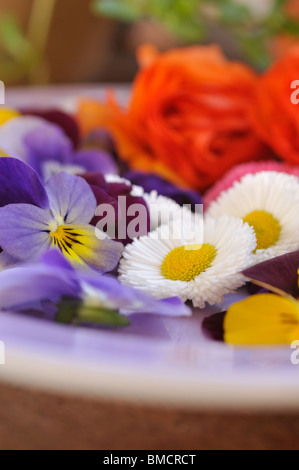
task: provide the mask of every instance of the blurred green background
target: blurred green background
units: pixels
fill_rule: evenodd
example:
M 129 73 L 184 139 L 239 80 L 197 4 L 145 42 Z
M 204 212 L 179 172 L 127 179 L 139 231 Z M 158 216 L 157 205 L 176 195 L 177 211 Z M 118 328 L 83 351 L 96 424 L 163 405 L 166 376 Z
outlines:
M 245 61 L 259 70 L 263 70 L 277 57 L 281 55 L 299 39 L 299 0 L 96 0 L 1 0 L 0 13 L 0 78 L 7 85 L 56 83 L 119 82 L 131 81 L 136 72 L 135 49 L 140 43 L 151 42 L 162 50 L 178 45 L 201 43 L 219 43 L 229 58 Z

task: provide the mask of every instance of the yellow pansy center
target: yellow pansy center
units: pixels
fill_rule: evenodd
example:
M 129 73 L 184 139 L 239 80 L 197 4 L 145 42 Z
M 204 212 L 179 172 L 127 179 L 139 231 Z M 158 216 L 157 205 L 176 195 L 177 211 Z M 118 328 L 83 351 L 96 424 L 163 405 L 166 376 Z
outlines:
M 84 233 L 79 233 L 82 231 L 77 230 L 75 226 L 58 225 L 55 221 L 50 224 L 50 235 L 52 246 L 59 248 L 62 253 L 73 260 L 82 263 L 78 255 L 78 249 L 80 246 L 84 248 L 84 244 L 85 238 Z
M 216 255 L 217 251 L 215 247 L 207 242 L 201 245 L 185 245 L 174 249 L 166 255 L 161 266 L 161 272 L 164 277 L 171 280 L 190 281 L 210 267 Z
M 266 249 L 274 245 L 279 239 L 281 231 L 281 226 L 277 219 L 273 217 L 273 215 L 263 210 L 257 210 L 250 213 L 245 217 L 244 216 L 243 221 L 248 223 L 254 229 L 257 241 L 257 245 L 256 250 L 261 249 Z

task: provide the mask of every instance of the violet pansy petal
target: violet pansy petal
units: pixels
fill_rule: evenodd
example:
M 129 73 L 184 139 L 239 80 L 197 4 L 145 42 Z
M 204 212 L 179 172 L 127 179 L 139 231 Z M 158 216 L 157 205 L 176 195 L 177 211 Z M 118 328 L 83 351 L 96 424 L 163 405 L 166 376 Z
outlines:
M 177 297 L 166 299 L 158 300 L 132 287 L 121 284 L 117 279 L 108 275 L 100 276 L 82 275 L 81 280 L 86 284 L 92 287 L 94 290 L 99 292 L 99 296 L 105 302 L 113 308 L 121 311 L 122 314 L 129 315 L 138 313 L 145 314 L 151 314 L 171 316 L 188 316 L 192 314 L 191 309 L 187 306 Z
M 133 304 L 127 308 L 121 309 L 121 313 L 128 315 L 133 313 L 154 314 L 166 316 L 192 316 L 192 310 L 180 299 L 176 297 L 169 298 L 163 299 L 156 299 L 149 296 L 139 291 L 136 291 L 136 297 L 135 304 Z
M 19 160 L 14 158 L 7 157 L 5 158 L 0 158 L 0 207 L 10 204 L 20 203 L 31 204 L 45 209 L 49 209 L 49 202 L 47 194 L 37 174 L 30 166 Z
M 87 182 L 83 178 L 69 174 L 65 172 L 61 172 L 52 176 L 46 183 L 46 189 L 49 197 L 51 209 L 55 217 L 62 218 L 61 222 L 69 224 L 88 224 L 95 214 L 96 207 L 97 205 L 95 197 Z
M 266 284 L 285 292 L 297 298 L 299 297 L 298 279 L 299 259 L 299 251 L 288 253 L 271 259 L 255 265 L 242 272 L 248 278 L 259 283 Z
M 11 256 L 4 252 L 1 252 L 0 255 L 0 272 L 5 269 L 15 266 L 19 264 L 19 259 L 18 261 L 15 257 Z
M 84 150 L 80 150 L 74 154 L 73 163 L 84 168 L 86 172 L 99 172 L 103 174 L 117 174 L 118 170 L 117 166 L 112 156 L 108 153 L 103 150 L 82 149 Z
M 38 173 L 42 177 L 44 177 L 43 166 L 47 161 L 63 164 L 67 164 L 71 163 L 72 146 L 71 142 L 59 127 L 46 122 L 44 124 L 39 126 L 24 136 L 24 145 L 26 152 L 26 160 Z
M 44 251 L 48 249 L 50 245 L 49 228 L 49 224 L 52 220 L 49 212 L 32 205 L 26 204 L 13 204 L 0 208 L 0 245 L 3 251 L 16 258 L 25 261 L 38 259 Z
M 42 255 L 41 259 L 41 263 L 45 265 L 53 267 L 53 268 L 62 269 L 68 270 L 74 272 L 74 270 L 72 266 L 67 260 L 61 253 L 61 252 L 56 249 L 50 249 Z
M 80 287 L 74 276 L 67 276 L 65 270 L 58 269 L 47 265 L 38 264 L 30 266 L 12 268 L 8 270 L 0 272 L 0 309 L 16 309 L 18 306 L 23 308 L 28 304 L 44 300 L 55 300 L 62 295 L 66 296 L 77 297 L 80 292 Z

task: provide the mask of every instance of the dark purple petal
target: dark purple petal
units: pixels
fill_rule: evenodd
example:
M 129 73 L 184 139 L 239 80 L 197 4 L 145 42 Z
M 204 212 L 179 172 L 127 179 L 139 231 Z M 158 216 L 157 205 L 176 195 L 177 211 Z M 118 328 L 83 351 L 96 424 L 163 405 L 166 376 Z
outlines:
M 36 172 L 28 165 L 18 159 L 5 157 L 7 158 L 0 158 L 0 207 L 10 204 L 19 203 L 31 204 L 45 209 L 49 209 L 49 202 L 47 194 Z
M 46 162 L 57 162 L 61 164 L 72 164 L 72 147 L 70 141 L 59 127 L 45 123 L 45 124 L 28 133 L 24 138 L 24 144 L 26 152 L 26 160 L 38 173 L 41 177 L 45 179 L 45 173 L 43 167 Z
M 202 327 L 203 332 L 207 338 L 212 339 L 218 341 L 224 341 L 224 328 L 223 326 L 225 314 L 227 312 L 220 312 L 207 317 L 203 320 Z
M 103 150 L 102 151 L 98 150 L 84 149 L 76 152 L 73 157 L 72 163 L 76 165 L 81 166 L 85 169 L 85 172 L 98 172 L 104 174 L 112 173 L 114 174 L 118 173 L 118 169 L 116 164 L 112 156 L 108 153 Z
M 130 194 L 132 188 L 130 185 L 123 183 L 107 183 L 104 178 L 100 173 L 85 173 L 87 174 L 81 175 L 90 185 L 97 200 L 98 206 L 102 204 L 110 204 L 114 210 L 113 221 L 110 222 L 115 226 L 115 240 L 121 241 L 125 245 L 132 242 L 132 239 L 128 236 L 127 229 L 129 225 L 139 214 L 128 215 L 128 212 L 133 205 L 137 204 L 144 207 L 145 217 L 141 227 L 136 227 L 140 235 L 146 235 L 150 228 L 150 220 L 148 207 L 144 199 L 138 196 L 134 196 Z M 90 223 L 96 226 L 98 222 L 106 216 L 95 216 Z
M 53 123 L 59 126 L 64 132 L 67 137 L 71 140 L 73 148 L 77 148 L 79 144 L 80 139 L 79 128 L 77 123 L 75 119 L 70 115 L 60 110 L 54 109 L 43 110 L 33 109 L 27 109 L 22 112 L 25 115 L 32 115 L 40 117 L 44 119 L 49 122 Z
M 202 199 L 200 195 L 196 192 L 192 190 L 184 189 L 176 186 L 157 175 L 153 174 L 143 173 L 130 170 L 123 175 L 126 179 L 130 180 L 134 184 L 143 187 L 146 192 L 150 192 L 155 189 L 159 194 L 170 198 L 176 202 L 180 205 L 191 204 L 193 211 L 195 204 L 202 204 Z
M 90 186 L 97 187 L 101 189 L 102 189 L 108 193 L 109 187 L 109 183 L 107 183 L 102 173 L 100 172 L 95 173 L 89 172 L 86 173 L 80 176 L 85 179 Z
M 299 251 L 289 253 L 276 257 L 253 266 L 243 271 L 243 274 L 251 280 L 277 288 L 297 298 L 299 297 L 298 279 L 299 259 Z

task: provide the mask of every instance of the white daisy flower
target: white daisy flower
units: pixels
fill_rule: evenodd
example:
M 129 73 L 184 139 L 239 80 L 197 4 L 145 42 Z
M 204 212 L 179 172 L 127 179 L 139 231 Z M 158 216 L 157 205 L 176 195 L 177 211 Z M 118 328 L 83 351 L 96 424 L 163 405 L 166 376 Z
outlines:
M 119 270 L 120 280 L 124 283 L 147 292 L 157 298 L 179 296 L 183 301 L 192 300 L 194 307 L 204 307 L 206 302 L 212 305 L 223 301 L 223 296 L 244 284 L 244 277 L 239 273 L 252 264 L 252 253 L 256 246 L 256 241 L 253 229 L 248 224 L 244 224 L 241 219 L 224 216 L 218 219 L 198 219 L 197 223 L 203 227 L 197 226 L 196 234 L 191 239 L 188 233 L 185 238 L 176 236 L 181 231 L 174 220 L 172 229 L 168 226 L 163 226 L 148 235 L 136 240 L 125 248 Z
M 257 246 L 254 256 L 254 263 L 263 261 L 299 249 L 299 181 L 297 177 L 282 173 L 266 171 L 255 174 L 248 174 L 226 191 L 222 192 L 218 199 L 211 204 L 206 214 L 210 217 L 218 217 L 225 214 L 230 216 L 239 217 L 253 227 L 257 240 Z

